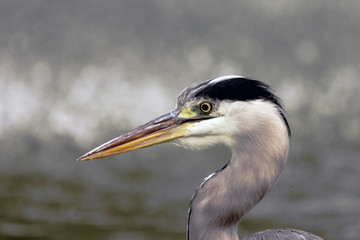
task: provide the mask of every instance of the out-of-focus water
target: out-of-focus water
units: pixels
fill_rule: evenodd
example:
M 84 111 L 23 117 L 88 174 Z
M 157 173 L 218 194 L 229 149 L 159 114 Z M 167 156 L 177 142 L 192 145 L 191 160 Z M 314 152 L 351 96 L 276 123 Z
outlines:
M 0 175 L 0 239 L 149 239 L 185 239 L 188 204 L 194 189 L 208 174 L 223 166 L 230 157 L 230 153 L 221 147 L 199 152 L 192 152 L 169 145 L 154 147 L 104 159 L 87 162 L 76 162 L 76 158 L 89 149 L 79 149 L 68 139 L 61 137 L 45 143 L 30 137 L 24 137 L 23 145 L 20 136 L 11 142 L 2 141 L 0 149 L 8 154 L 2 156 Z M 240 237 L 263 229 L 283 227 L 291 227 L 303 229 L 320 235 L 329 240 L 342 239 L 357 239 L 357 232 L 360 226 L 359 149 L 336 146 L 317 148 L 313 146 L 306 149 L 303 144 L 293 142 L 288 164 L 274 190 L 244 218 L 239 227 Z M 10 153 L 4 149 L 16 143 L 19 151 Z

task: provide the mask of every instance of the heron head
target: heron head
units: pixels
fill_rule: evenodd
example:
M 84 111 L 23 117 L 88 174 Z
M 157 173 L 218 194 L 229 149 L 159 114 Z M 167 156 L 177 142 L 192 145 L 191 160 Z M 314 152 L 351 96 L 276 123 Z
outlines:
M 185 89 L 180 93 L 175 110 L 174 110 L 107 142 L 85 154 L 77 160 L 81 161 L 95 159 L 122 153 L 157 144 L 170 141 L 187 148 L 204 148 L 218 143 L 222 143 L 231 147 L 234 143 L 234 136 L 247 135 L 255 131 L 261 132 L 273 124 L 283 124 L 290 135 L 290 130 L 284 114 L 283 108 L 280 99 L 273 94 L 269 86 L 262 82 L 238 76 L 231 75 L 212 79 L 192 86 Z

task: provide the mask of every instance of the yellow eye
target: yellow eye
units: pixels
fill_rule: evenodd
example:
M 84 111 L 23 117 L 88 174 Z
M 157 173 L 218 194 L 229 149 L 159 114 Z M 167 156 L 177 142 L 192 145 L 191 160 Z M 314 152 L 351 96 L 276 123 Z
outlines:
M 204 102 L 199 104 L 199 108 L 202 113 L 209 114 L 212 110 L 212 104 L 208 102 Z

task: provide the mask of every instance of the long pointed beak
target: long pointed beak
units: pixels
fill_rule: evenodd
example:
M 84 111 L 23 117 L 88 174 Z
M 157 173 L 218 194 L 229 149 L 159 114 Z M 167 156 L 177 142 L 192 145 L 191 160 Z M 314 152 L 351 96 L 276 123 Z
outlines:
M 178 118 L 179 111 L 174 110 L 149 122 L 134 129 L 124 134 L 109 141 L 90 151 L 76 160 L 83 161 L 95 159 L 113 155 L 122 153 L 146 147 L 168 141 L 172 139 L 178 138 L 184 136 L 187 128 L 194 123 L 187 118 Z

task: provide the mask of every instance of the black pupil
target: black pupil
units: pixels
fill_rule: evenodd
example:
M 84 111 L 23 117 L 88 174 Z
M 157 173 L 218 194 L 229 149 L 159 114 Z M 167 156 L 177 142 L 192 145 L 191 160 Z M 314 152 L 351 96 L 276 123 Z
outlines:
M 201 107 L 202 111 L 207 112 L 211 109 L 210 108 L 209 104 L 202 104 Z

